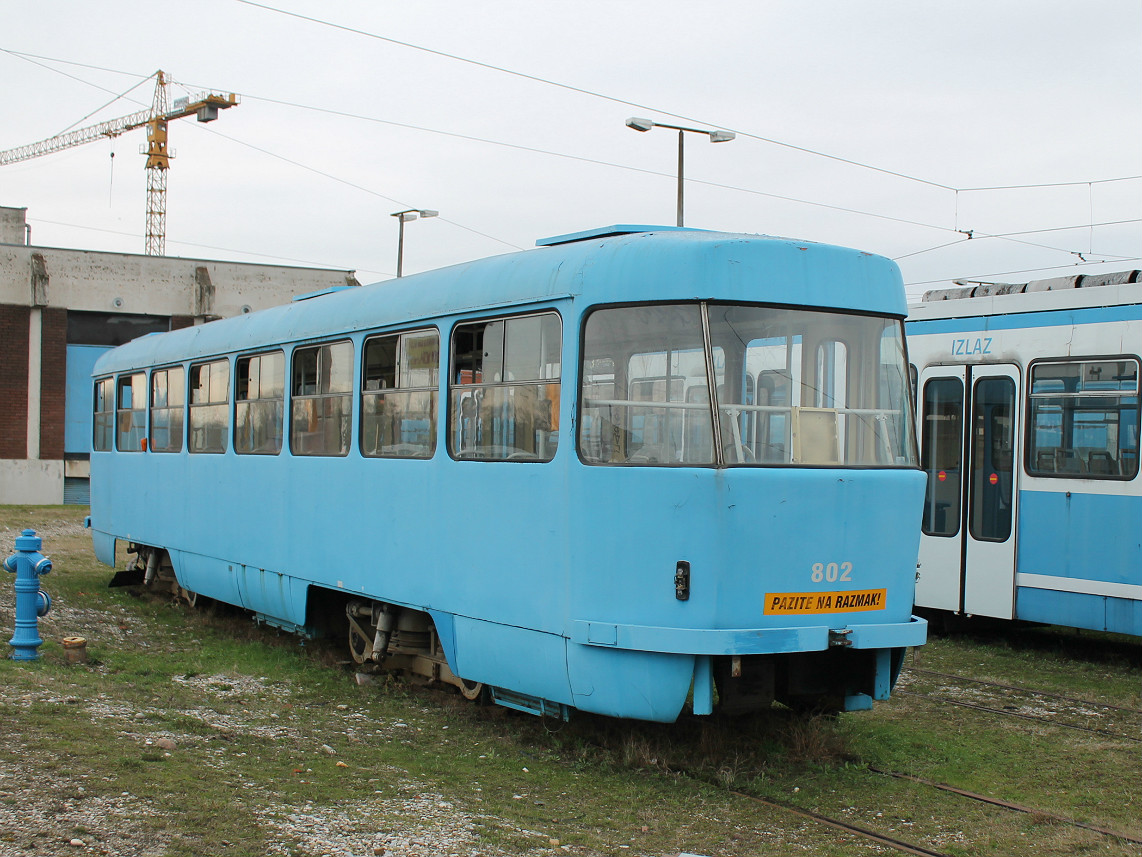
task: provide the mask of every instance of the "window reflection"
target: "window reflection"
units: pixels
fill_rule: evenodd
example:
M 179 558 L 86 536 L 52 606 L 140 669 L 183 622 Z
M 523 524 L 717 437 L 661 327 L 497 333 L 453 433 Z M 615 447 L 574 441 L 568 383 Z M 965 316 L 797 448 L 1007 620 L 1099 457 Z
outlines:
M 449 448 L 454 457 L 472 459 L 531 461 L 549 461 L 554 457 L 558 442 L 562 335 L 559 317 L 551 312 L 531 316 L 497 319 L 460 325 L 453 331 L 449 416 Z
M 585 325 L 579 439 L 581 454 L 588 463 L 683 465 L 745 465 L 767 464 L 915 466 L 915 454 L 900 320 L 748 305 L 694 303 L 609 308 L 592 312 Z M 704 322 L 708 325 L 710 346 L 705 346 Z

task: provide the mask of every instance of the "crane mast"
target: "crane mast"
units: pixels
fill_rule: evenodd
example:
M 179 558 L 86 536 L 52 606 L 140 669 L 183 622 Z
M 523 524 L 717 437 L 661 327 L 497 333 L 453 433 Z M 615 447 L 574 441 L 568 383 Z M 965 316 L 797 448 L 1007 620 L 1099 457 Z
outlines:
M 147 156 L 147 211 L 145 253 L 149 255 L 165 255 L 167 173 L 173 155 L 168 146 L 168 122 L 195 114 L 199 122 L 210 122 L 217 118 L 219 110 L 235 106 L 238 102 L 236 94 L 202 93 L 190 97 L 177 99 L 172 107 L 169 99 L 167 78 L 163 70 L 155 72 L 156 85 L 151 108 L 46 139 L 38 142 L 0 152 L 0 166 L 15 163 L 50 154 L 101 139 L 113 138 L 139 127 L 147 127 L 147 144 L 143 151 Z

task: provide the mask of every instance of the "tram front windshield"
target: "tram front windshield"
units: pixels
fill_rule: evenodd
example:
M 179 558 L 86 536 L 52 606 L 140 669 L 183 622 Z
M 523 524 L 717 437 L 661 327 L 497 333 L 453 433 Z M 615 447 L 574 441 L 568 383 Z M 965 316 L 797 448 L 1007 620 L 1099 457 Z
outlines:
M 581 416 L 578 434 L 580 455 L 588 464 L 671 466 L 848 466 L 915 467 L 917 463 L 902 324 L 900 319 L 811 310 L 711 302 L 625 306 L 592 311 L 585 324 L 581 373 Z

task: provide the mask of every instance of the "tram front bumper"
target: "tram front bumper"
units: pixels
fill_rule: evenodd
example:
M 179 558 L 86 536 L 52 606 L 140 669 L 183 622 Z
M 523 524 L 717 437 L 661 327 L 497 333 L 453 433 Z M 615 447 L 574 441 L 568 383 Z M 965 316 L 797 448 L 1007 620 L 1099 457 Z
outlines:
M 927 639 L 927 620 L 912 615 L 907 622 L 872 624 L 846 624 L 837 629 L 826 626 L 780 627 L 753 629 L 706 629 L 661 627 L 619 624 L 587 620 L 572 621 L 570 640 L 578 644 L 639 651 L 699 655 L 739 655 L 774 654 L 827 650 L 842 630 L 845 642 L 854 649 L 885 649 L 922 645 Z

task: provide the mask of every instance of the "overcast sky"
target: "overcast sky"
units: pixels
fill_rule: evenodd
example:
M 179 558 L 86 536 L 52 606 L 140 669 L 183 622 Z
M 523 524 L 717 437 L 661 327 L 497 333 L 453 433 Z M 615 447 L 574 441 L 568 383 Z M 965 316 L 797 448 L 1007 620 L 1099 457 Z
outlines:
M 674 225 L 677 134 L 660 128 L 641 134 L 623 125 L 630 115 L 738 133 L 735 141 L 717 144 L 689 133 L 686 142 L 686 225 L 850 245 L 898 260 L 911 296 L 959 278 L 1005 282 L 1142 267 L 1142 7 L 1138 0 L 978 0 L 856 3 L 846 0 L 508 2 L 233 0 L 108 0 L 5 2 L 0 15 L 0 151 L 149 107 L 157 68 L 173 77 L 172 97 L 207 90 L 238 93 L 241 102 L 213 123 L 171 122 L 167 255 L 354 269 L 364 284 L 395 275 L 397 224 L 391 213 L 404 208 L 438 209 L 440 217 L 406 225 L 404 274 L 533 246 L 537 238 L 618 223 Z M 0 168 L 0 205 L 27 207 L 33 244 L 142 253 L 145 229 L 144 130 Z

